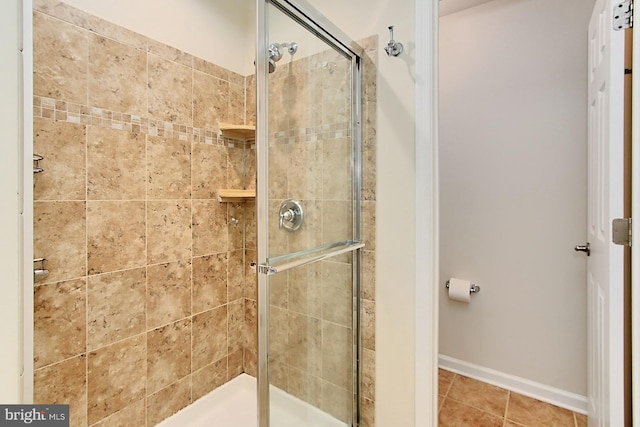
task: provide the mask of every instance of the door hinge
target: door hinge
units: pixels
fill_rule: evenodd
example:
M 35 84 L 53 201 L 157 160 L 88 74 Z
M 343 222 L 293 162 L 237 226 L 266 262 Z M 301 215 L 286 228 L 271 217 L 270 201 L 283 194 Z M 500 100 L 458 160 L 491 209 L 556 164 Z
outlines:
M 626 246 L 631 246 L 632 238 L 632 218 L 622 218 L 620 219 L 614 219 L 612 223 L 612 240 L 614 244 Z
M 613 29 L 617 31 L 627 29 L 633 27 L 633 11 L 634 7 L 633 0 L 626 0 L 614 6 L 613 15 Z

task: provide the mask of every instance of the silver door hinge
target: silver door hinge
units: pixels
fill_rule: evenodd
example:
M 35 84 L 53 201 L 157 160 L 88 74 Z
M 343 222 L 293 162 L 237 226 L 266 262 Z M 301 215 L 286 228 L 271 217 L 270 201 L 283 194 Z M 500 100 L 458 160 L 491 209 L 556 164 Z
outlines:
M 633 0 L 626 0 L 614 6 L 613 15 L 613 29 L 618 31 L 634 27 L 633 26 L 633 11 L 634 7 Z
M 632 218 L 622 218 L 620 219 L 614 219 L 612 223 L 612 240 L 614 244 L 626 246 L 631 246 L 632 238 Z

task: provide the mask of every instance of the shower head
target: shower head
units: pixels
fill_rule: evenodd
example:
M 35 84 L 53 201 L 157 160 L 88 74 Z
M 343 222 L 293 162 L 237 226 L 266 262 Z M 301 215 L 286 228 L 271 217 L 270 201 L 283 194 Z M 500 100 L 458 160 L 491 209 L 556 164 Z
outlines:
M 274 43 L 270 44 L 268 49 L 269 63 L 269 73 L 273 73 L 275 71 L 276 65 L 275 63 L 281 59 L 283 54 L 282 49 L 286 48 L 289 54 L 292 56 L 297 52 L 298 46 L 294 41 L 290 43 Z

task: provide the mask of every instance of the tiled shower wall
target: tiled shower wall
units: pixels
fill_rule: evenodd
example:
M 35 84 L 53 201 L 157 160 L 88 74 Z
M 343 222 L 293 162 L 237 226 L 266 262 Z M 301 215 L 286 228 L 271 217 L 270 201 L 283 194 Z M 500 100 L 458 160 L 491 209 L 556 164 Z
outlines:
M 49 278 L 35 284 L 35 401 L 72 403 L 72 425 L 152 425 L 243 371 L 255 375 L 257 349 L 255 276 L 247 266 L 255 258 L 255 204 L 220 204 L 216 199 L 218 188 L 246 188 L 255 186 L 255 152 L 247 143 L 219 138 L 218 122 L 255 123 L 255 78 L 244 77 L 94 17 L 55 0 L 34 1 L 34 150 L 45 158 L 42 163 L 45 172 L 35 176 L 35 256 L 48 258 Z M 377 38 L 362 41 L 368 52 L 364 68 L 363 236 L 367 246 L 363 256 L 363 351 L 362 426 L 373 426 L 374 391 L 375 225 L 375 68 Z M 302 130 L 306 143 L 320 140 L 324 131 L 336 136 L 343 130 L 340 126 L 328 127 L 314 103 L 297 105 L 296 112 L 312 119 L 272 133 L 273 140 L 288 141 Z M 292 304 L 287 316 L 311 320 L 310 312 L 294 311 L 296 300 L 290 293 L 285 304 Z M 296 367 L 292 365 L 286 388 L 300 397 L 304 388 L 295 389 Z M 320 270 L 345 269 L 345 262 L 319 265 Z M 291 289 L 305 282 L 285 278 Z M 307 300 L 309 309 L 319 301 Z M 333 74 L 331 65 L 321 71 Z M 323 408 L 328 402 L 312 402 Z
M 36 1 L 34 13 L 34 152 L 44 157 L 40 165 L 45 171 L 34 176 L 34 256 L 46 258 L 49 277 L 35 284 L 34 402 L 71 404 L 71 426 L 108 425 L 150 426 L 244 371 L 244 344 L 255 342 L 255 307 L 244 299 L 245 246 L 255 247 L 254 204 L 230 204 L 217 202 L 217 189 L 253 187 L 255 174 L 245 173 L 255 157 L 244 143 L 218 137 L 218 122 L 245 123 L 245 77 L 113 25 L 58 2 Z M 251 363 L 255 350 L 246 359 Z

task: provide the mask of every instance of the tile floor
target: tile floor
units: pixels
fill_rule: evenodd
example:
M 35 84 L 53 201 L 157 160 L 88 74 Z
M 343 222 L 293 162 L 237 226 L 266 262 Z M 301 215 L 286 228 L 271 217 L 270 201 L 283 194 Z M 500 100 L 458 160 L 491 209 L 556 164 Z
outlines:
M 488 384 L 441 369 L 439 369 L 439 427 L 587 427 L 587 419 L 585 415 L 575 413 L 569 410 L 558 407 Z

